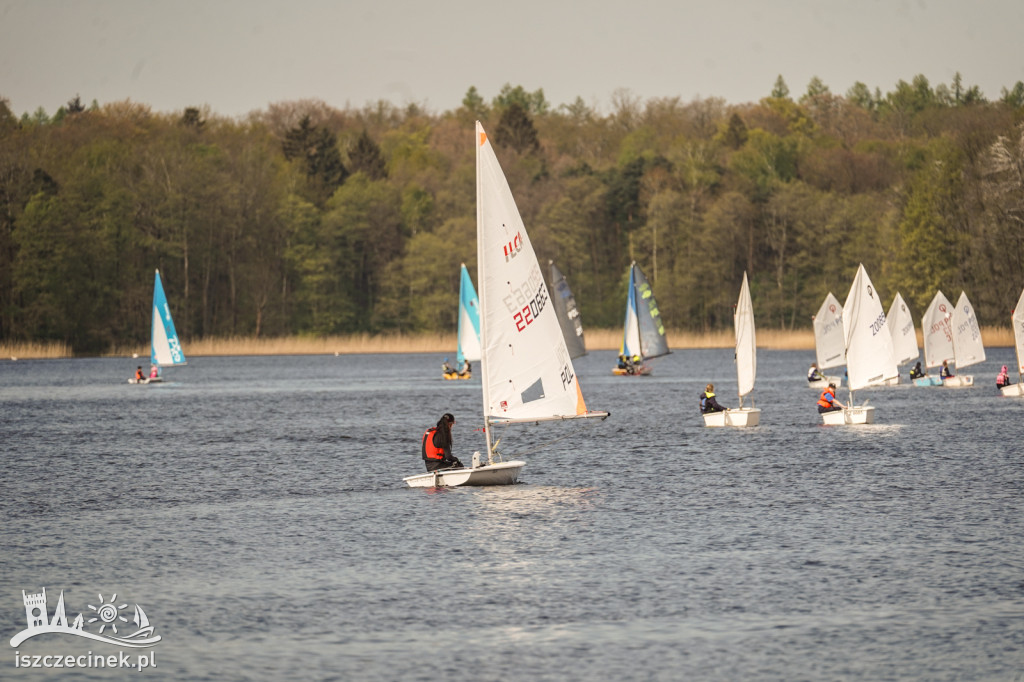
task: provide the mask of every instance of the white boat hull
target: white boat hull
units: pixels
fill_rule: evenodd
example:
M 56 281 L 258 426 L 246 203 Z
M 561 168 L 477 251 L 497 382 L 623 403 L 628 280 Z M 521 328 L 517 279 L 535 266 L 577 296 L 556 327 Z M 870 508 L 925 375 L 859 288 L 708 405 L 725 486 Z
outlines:
M 516 483 L 520 471 L 525 465 L 525 461 L 514 460 L 485 466 L 456 469 L 447 469 L 410 476 L 403 479 L 410 487 L 440 487 L 508 485 Z
M 760 408 L 737 408 L 721 412 L 703 413 L 704 423 L 706 427 L 750 427 L 759 425 Z
M 919 386 L 941 386 L 943 382 L 939 377 L 929 376 L 925 376 L 923 377 L 919 377 L 913 380 L 914 385 Z
M 156 377 L 146 378 L 142 380 L 138 380 L 134 378 L 127 379 L 129 384 L 140 384 L 159 383 L 163 381 L 162 377 Z
M 972 387 L 974 382 L 974 377 L 969 375 L 956 375 L 958 376 L 948 377 L 942 380 L 942 384 L 947 387 L 955 388 Z
M 1024 396 L 1024 383 L 1013 384 L 1000 388 L 1002 395 L 1007 396 Z
M 874 406 L 855 406 L 838 410 L 821 413 L 824 425 L 849 425 L 870 424 L 874 422 Z
M 835 384 L 836 388 L 840 388 L 842 385 L 842 377 L 829 376 L 827 374 L 824 379 L 808 382 L 808 387 L 815 389 L 824 389 L 831 383 Z

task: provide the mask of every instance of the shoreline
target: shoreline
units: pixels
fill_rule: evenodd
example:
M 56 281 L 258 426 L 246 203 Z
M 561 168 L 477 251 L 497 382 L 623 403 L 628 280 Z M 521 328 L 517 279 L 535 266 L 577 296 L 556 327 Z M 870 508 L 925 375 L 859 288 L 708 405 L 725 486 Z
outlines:
M 313 338 L 297 336 L 259 339 L 246 337 L 200 339 L 183 343 L 187 357 L 293 355 L 335 355 L 429 353 L 456 355 L 457 335 L 453 333 L 388 334 L 359 334 Z M 666 334 L 671 350 L 731 348 L 735 345 L 732 330 L 703 333 L 669 330 Z M 65 343 L 0 343 L 0 360 L 76 358 Z M 765 329 L 757 331 L 757 348 L 767 350 L 795 350 L 814 351 L 813 330 L 782 331 Z M 593 329 L 584 332 L 587 350 L 619 350 L 622 336 L 621 329 Z M 981 331 L 986 347 L 1014 347 L 1012 329 L 985 326 Z M 76 356 L 81 357 L 111 357 L 148 358 L 150 348 L 125 346 L 97 356 Z M 918 331 L 918 347 L 923 347 L 922 333 Z

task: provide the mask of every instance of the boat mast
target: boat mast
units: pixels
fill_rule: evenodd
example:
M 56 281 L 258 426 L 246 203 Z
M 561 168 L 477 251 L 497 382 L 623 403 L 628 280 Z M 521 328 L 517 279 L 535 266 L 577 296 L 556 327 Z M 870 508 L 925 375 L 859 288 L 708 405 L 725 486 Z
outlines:
M 480 309 L 481 379 L 484 425 L 488 463 L 492 456 L 492 436 L 489 418 L 489 375 L 487 321 L 487 279 L 484 272 L 485 257 L 484 244 L 484 226 L 482 220 L 483 213 L 481 204 L 482 190 L 481 151 L 486 135 L 479 120 L 475 124 L 476 174 L 477 253 L 478 278 Z

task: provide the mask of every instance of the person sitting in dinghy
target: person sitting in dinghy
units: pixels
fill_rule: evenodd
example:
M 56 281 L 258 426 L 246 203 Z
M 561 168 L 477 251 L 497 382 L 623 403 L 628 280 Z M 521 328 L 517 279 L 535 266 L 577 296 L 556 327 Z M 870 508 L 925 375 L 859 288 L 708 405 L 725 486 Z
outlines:
M 1011 384 L 1010 378 L 1008 374 L 1008 367 L 1003 365 L 1000 372 L 997 376 L 996 383 L 998 389 L 1002 389 L 1002 388 Z
M 940 378 L 944 379 L 955 376 L 955 375 L 948 365 L 948 360 L 944 360 L 940 372 Z
M 159 377 L 159 370 L 157 365 L 153 364 L 150 371 L 149 378 L 151 379 L 155 379 Z
M 138 366 L 134 378 L 137 383 L 141 383 L 145 381 L 145 376 L 141 366 Z
M 444 376 L 456 376 L 457 372 L 455 368 L 450 365 L 448 358 L 445 358 L 442 367 L 442 371 Z
M 455 423 L 455 417 L 450 413 L 445 413 L 434 427 L 427 429 L 423 436 L 421 446 L 421 454 L 428 472 L 441 469 L 458 468 L 463 468 L 462 462 L 451 454 L 452 442 L 451 428 Z
M 700 408 L 702 413 L 707 413 L 724 411 L 728 411 L 728 408 L 722 406 L 717 402 L 713 384 L 709 383 L 704 391 L 700 395 Z
M 834 411 L 843 409 L 844 405 L 835 398 L 835 394 L 836 388 L 834 383 L 830 383 L 820 396 L 817 405 L 819 413 Z
M 927 375 L 923 372 L 920 361 L 918 361 L 915 366 L 915 367 L 910 370 L 910 379 L 922 378 Z
M 812 363 L 808 371 L 807 378 L 808 382 L 812 382 L 824 379 L 825 377 L 818 369 L 816 363 Z

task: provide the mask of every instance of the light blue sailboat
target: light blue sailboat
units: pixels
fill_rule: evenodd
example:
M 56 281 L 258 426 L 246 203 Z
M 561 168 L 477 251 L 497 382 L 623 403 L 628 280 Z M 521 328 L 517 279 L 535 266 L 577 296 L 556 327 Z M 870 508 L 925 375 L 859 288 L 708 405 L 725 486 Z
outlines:
M 163 288 L 159 270 L 156 269 L 153 299 L 153 309 L 151 339 L 151 363 L 156 373 L 151 372 L 150 377 L 143 379 L 134 378 L 129 380 L 130 383 L 150 383 L 162 381 L 162 377 L 158 374 L 159 368 L 182 365 L 187 364 L 173 321 L 165 293 Z
M 458 318 L 458 347 L 455 368 L 448 367 L 446 360 L 442 376 L 446 379 L 468 379 L 472 377 L 470 362 L 479 361 L 481 357 L 480 332 L 480 306 L 477 294 L 465 264 L 461 264 L 459 311 Z

